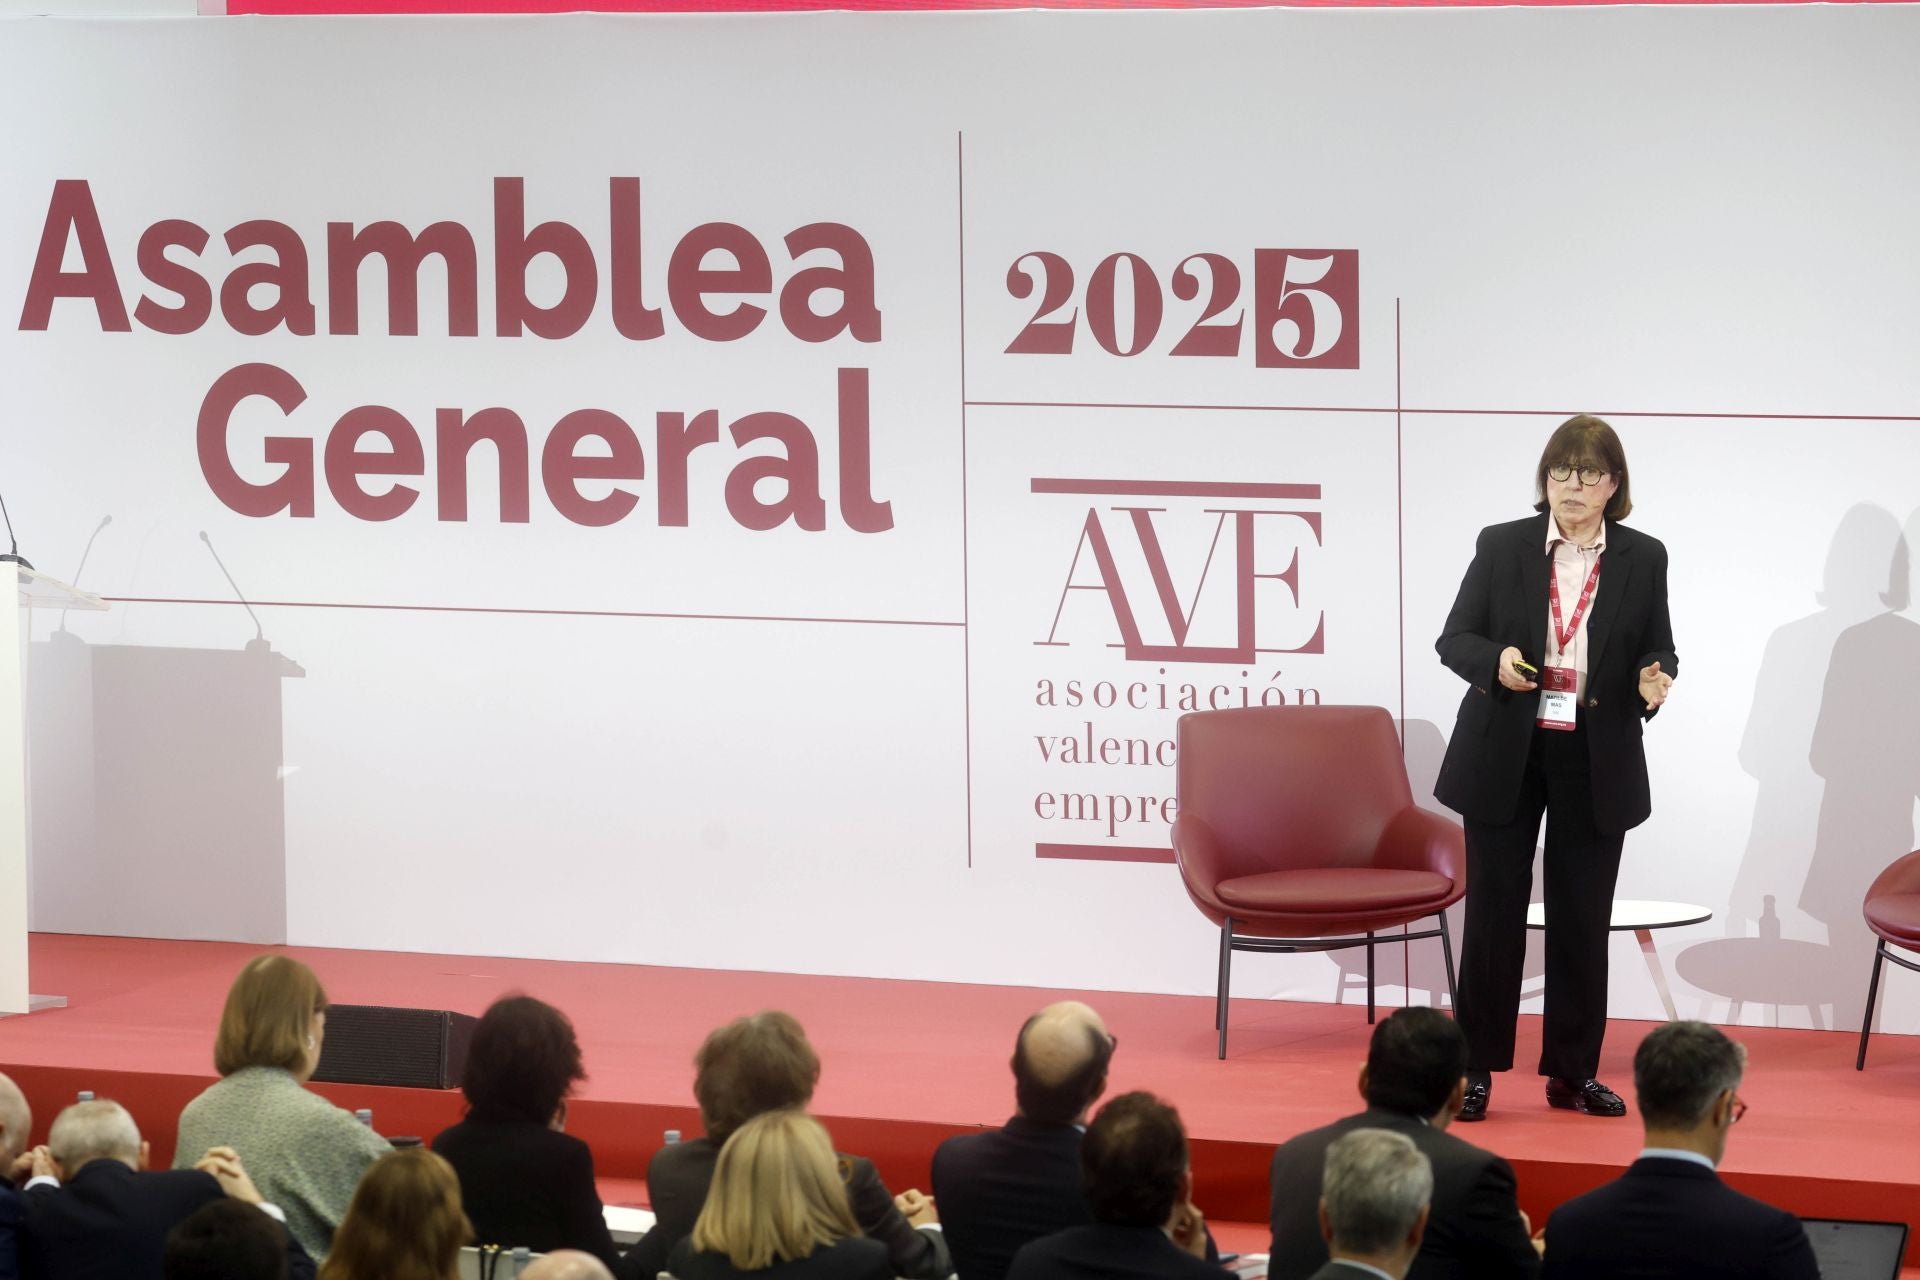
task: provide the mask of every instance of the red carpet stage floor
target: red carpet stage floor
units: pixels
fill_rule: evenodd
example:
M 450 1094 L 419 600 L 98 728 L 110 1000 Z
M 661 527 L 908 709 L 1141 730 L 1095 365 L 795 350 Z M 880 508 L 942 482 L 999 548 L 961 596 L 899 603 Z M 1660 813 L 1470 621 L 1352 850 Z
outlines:
M 1269 1155 L 1277 1142 L 1357 1108 L 1354 1078 L 1369 1036 L 1363 1007 L 1236 1000 L 1229 1060 L 1215 1060 L 1211 999 L 432 955 L 295 948 L 338 1002 L 447 1008 L 478 1014 L 500 993 L 523 990 L 564 1008 L 576 1024 L 590 1076 L 570 1110 L 569 1129 L 590 1141 L 611 1203 L 642 1203 L 644 1165 L 668 1128 L 699 1132 L 691 1091 L 691 1055 L 708 1029 L 738 1014 L 777 1006 L 798 1016 L 825 1063 L 814 1107 L 843 1149 L 873 1156 L 891 1187 L 926 1186 L 930 1152 L 944 1136 L 1002 1122 L 1013 1110 L 1007 1060 L 1018 1024 L 1044 1002 L 1080 995 L 1101 1011 L 1119 1040 L 1110 1090 L 1150 1089 L 1177 1104 L 1193 1138 L 1198 1204 L 1218 1223 L 1265 1222 Z M 213 1077 L 210 1046 L 228 982 L 256 946 L 35 934 L 30 943 L 34 990 L 68 996 L 70 1007 L 0 1021 L 0 1066 L 22 1083 L 35 1107 L 37 1142 L 57 1109 L 83 1088 L 127 1102 L 154 1145 L 156 1163 L 169 1157 L 178 1109 Z M 1751 1109 L 1736 1132 L 1725 1168 L 1735 1186 L 1808 1216 L 1915 1221 L 1920 1212 L 1920 1037 L 1877 1036 L 1866 1073 L 1853 1071 L 1853 1034 L 1741 1028 L 1752 1058 L 1742 1094 Z M 1523 1205 L 1539 1224 L 1554 1205 L 1613 1176 L 1640 1148 L 1639 1126 L 1548 1110 L 1532 1075 L 1509 1074 L 1498 1081 L 1492 1118 L 1462 1135 L 1509 1157 L 1518 1171 Z M 459 1093 L 321 1085 L 341 1105 L 373 1108 L 380 1132 L 430 1136 L 459 1116 Z M 1630 1095 L 1632 1051 L 1650 1024 L 1618 1021 L 1610 1030 L 1602 1076 Z M 1519 1061 L 1537 1054 L 1539 1021 L 1523 1018 Z M 1231 1246 L 1261 1248 L 1255 1233 L 1228 1233 Z

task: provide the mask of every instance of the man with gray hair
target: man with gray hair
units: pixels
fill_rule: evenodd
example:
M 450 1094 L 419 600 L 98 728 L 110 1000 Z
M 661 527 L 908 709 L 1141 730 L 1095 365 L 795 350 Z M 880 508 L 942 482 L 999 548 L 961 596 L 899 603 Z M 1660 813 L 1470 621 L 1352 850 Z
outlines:
M 579 1250 L 564 1249 L 543 1255 L 519 1273 L 520 1280 L 613 1280 L 612 1272 L 601 1261 L 590 1254 Z
M 1820 1272 L 1804 1229 L 1795 1216 L 1734 1191 L 1716 1175 L 1731 1129 L 1747 1108 L 1739 1095 L 1746 1051 L 1713 1026 L 1699 1022 L 1673 1022 L 1650 1031 L 1635 1054 L 1634 1075 L 1646 1144 L 1635 1163 L 1617 1180 L 1563 1204 L 1547 1221 L 1544 1276 L 1551 1280 L 1600 1280 L 1627 1274 L 1649 1280 L 1818 1280 Z
M 148 1148 L 130 1114 L 118 1103 L 98 1099 L 69 1106 L 54 1120 L 47 1145 L 33 1150 L 33 1176 L 26 1186 L 21 1258 L 25 1274 L 52 1280 L 160 1280 L 168 1232 L 204 1205 L 227 1196 L 254 1205 L 277 1219 L 280 1210 L 265 1203 L 232 1149 L 214 1148 L 193 1169 L 147 1172 Z M 288 1271 L 297 1280 L 314 1276 L 312 1260 L 291 1244 Z
M 1384 1129 L 1362 1128 L 1347 1132 L 1328 1146 L 1318 1213 L 1322 1235 L 1327 1242 L 1330 1260 L 1311 1280 L 1403 1280 L 1419 1251 L 1429 1215 L 1434 1183 L 1430 1162 L 1405 1135 Z
M 0 1280 L 19 1280 L 18 1236 L 24 1208 L 12 1185 L 16 1165 L 21 1161 L 29 1143 L 32 1120 L 31 1110 L 23 1093 L 8 1076 L 0 1073 Z M 31 1172 L 28 1166 L 22 1172 Z

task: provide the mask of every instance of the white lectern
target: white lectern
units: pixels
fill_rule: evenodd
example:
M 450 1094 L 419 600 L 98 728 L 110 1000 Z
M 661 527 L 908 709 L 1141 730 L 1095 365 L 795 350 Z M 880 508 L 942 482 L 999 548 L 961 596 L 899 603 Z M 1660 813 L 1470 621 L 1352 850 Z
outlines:
M 109 607 L 105 601 L 17 563 L 0 564 L 0 574 L 12 569 L 18 575 L 17 607 L 9 609 L 0 601 L 0 1015 L 23 1013 L 66 1003 L 63 998 L 30 996 L 28 983 L 29 821 L 28 811 L 26 686 L 29 648 L 28 610 L 47 609 L 102 611 Z

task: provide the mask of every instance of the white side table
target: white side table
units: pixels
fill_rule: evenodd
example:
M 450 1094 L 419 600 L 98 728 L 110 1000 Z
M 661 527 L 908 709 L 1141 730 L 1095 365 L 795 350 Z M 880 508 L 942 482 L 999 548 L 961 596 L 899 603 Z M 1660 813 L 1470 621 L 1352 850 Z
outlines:
M 1670 1022 L 1678 1020 L 1677 1011 L 1651 935 L 1651 930 L 1703 923 L 1712 919 L 1712 911 L 1699 905 L 1677 902 L 1617 899 L 1613 902 L 1609 931 L 1632 931 L 1638 940 L 1654 983 Z M 1527 928 L 1542 930 L 1546 929 L 1545 903 L 1532 903 L 1527 912 Z

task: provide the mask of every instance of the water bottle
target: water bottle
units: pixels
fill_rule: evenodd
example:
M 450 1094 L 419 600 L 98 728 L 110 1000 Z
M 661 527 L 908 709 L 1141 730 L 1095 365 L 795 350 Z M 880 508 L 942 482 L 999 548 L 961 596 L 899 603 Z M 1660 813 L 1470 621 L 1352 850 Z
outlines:
M 90 1090 L 79 1090 L 77 1096 L 77 1103 L 85 1103 L 94 1101 L 96 1096 L 94 1092 Z
M 517 1278 L 523 1270 L 531 1265 L 531 1252 L 529 1246 L 518 1246 L 513 1249 L 512 1260 L 512 1274 Z
M 667 1129 L 664 1134 L 664 1145 L 669 1146 L 678 1145 L 682 1140 L 682 1134 L 680 1130 L 676 1129 Z
M 373 1124 L 373 1113 L 371 1109 L 367 1108 L 363 1108 L 355 1111 L 355 1117 L 358 1122 L 371 1129 Z

